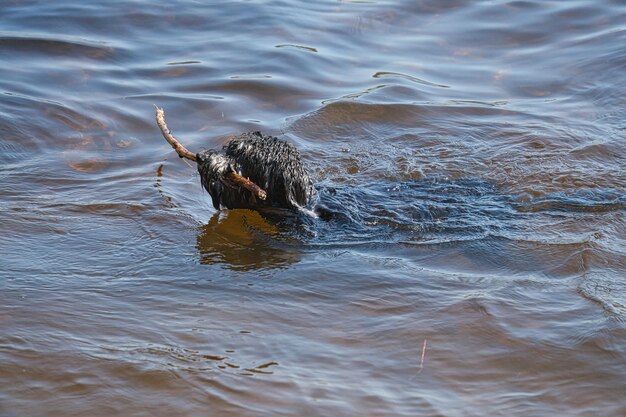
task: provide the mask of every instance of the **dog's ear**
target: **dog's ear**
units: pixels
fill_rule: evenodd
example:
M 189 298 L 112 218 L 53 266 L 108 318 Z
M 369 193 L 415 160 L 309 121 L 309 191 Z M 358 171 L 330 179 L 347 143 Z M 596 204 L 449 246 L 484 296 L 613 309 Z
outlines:
M 220 210 L 221 209 L 220 205 L 220 201 L 216 194 L 210 194 L 212 199 L 212 203 L 214 207 L 216 210 Z

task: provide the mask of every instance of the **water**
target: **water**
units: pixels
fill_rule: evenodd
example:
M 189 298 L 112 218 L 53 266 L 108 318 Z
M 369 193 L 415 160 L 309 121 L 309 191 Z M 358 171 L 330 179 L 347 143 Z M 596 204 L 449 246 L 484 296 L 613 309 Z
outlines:
M 617 416 L 626 413 L 626 197 L 626 4 L 621 1 L 445 1 L 200 2 L 181 0 L 158 4 L 141 0 L 128 2 L 4 1 L 0 3 L 0 416 L 457 416 L 518 415 Z M 231 135 L 254 129 L 285 138 L 298 146 L 318 188 L 319 204 L 334 214 L 327 220 L 243 211 L 214 211 L 194 169 L 176 157 L 155 126 L 153 103 L 165 108 L 170 128 L 192 150 L 220 146 Z

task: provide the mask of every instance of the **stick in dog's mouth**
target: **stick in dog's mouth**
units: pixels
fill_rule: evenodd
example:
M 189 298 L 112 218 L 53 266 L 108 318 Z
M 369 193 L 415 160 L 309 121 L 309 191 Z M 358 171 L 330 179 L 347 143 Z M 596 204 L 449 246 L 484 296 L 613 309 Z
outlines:
M 181 158 L 185 158 L 195 162 L 197 162 L 196 154 L 192 153 L 175 138 L 166 124 L 164 110 L 155 105 L 156 111 L 156 122 L 165 140 L 169 143 L 179 156 Z M 233 171 L 232 171 L 227 174 L 227 178 L 232 182 L 250 191 L 260 200 L 266 200 L 267 196 L 267 192 L 253 182 L 239 174 Z

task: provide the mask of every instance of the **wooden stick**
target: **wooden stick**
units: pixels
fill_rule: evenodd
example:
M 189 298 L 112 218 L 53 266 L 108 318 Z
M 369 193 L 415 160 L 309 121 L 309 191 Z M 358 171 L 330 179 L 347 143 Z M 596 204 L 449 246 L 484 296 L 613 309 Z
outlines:
M 156 120 L 157 124 L 161 131 L 164 138 L 174 149 L 181 158 L 186 158 L 193 161 L 196 161 L 196 155 L 184 147 L 173 135 L 166 124 L 165 119 L 164 110 L 160 108 L 155 105 L 156 111 Z
M 424 368 L 425 357 L 427 344 L 427 339 L 424 339 L 423 345 L 422 347 L 421 358 L 418 370 L 417 371 L 409 380 L 411 381 L 414 380 L 417 375 L 421 373 Z
M 197 162 L 196 155 L 183 146 L 173 135 L 166 124 L 164 110 L 155 105 L 156 111 L 156 120 L 157 124 L 160 129 L 162 134 L 165 139 L 173 148 L 181 158 L 185 158 Z M 267 197 L 267 192 L 253 182 L 234 171 L 227 174 L 228 179 L 234 183 L 248 190 L 261 200 L 265 200 Z
M 267 192 L 253 182 L 239 174 L 233 171 L 228 174 L 228 179 L 238 185 L 251 191 L 255 196 L 261 200 L 265 200 L 267 197 Z
M 426 350 L 427 344 L 427 339 L 424 339 L 423 346 L 422 350 L 420 363 L 419 368 L 417 373 L 419 374 L 423 370 L 425 357 Z

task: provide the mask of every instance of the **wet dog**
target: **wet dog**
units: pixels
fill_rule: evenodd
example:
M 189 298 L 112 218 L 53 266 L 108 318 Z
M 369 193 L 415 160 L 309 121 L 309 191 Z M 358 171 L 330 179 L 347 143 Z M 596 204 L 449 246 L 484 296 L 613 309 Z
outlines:
M 292 209 L 309 207 L 313 192 L 313 184 L 302 163 L 300 154 L 294 145 L 272 136 L 265 136 L 258 132 L 241 134 L 228 142 L 223 148 L 223 154 L 212 149 L 197 153 L 197 163 L 203 187 L 210 193 L 215 208 L 259 208 L 268 207 Z M 250 190 L 233 183 L 229 175 L 233 171 L 262 188 L 267 194 L 263 200 Z
M 182 158 L 186 158 L 196 162 L 202 185 L 211 196 L 213 205 L 218 210 L 224 208 L 230 209 L 243 208 L 251 209 L 278 208 L 293 210 L 310 208 L 315 190 L 312 182 L 301 160 L 301 156 L 294 145 L 272 136 L 264 136 L 259 132 L 245 133 L 230 140 L 221 151 L 213 150 L 205 150 L 195 154 L 189 151 L 176 140 L 166 125 L 163 110 L 157 107 L 156 114 L 157 123 L 164 137 Z

